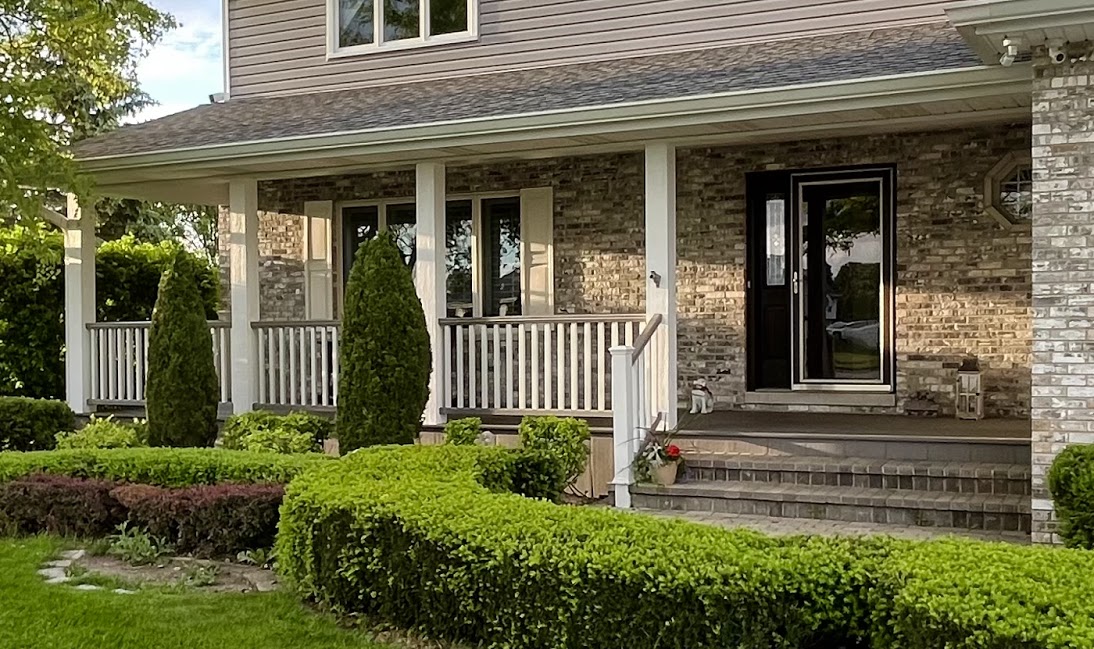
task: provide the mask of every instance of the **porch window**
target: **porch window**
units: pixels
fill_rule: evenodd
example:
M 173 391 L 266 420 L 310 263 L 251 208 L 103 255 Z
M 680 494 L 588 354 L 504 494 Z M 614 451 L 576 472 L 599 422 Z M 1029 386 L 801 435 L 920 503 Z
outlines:
M 329 0 L 328 11 L 329 54 L 333 56 L 348 55 L 376 51 L 474 40 L 477 36 L 477 0 Z
M 357 252 L 361 245 L 375 237 L 378 232 L 384 230 L 391 231 L 407 265 L 413 268 L 416 258 L 416 242 L 415 205 L 411 203 L 373 203 L 369 204 L 351 203 L 343 205 L 341 209 L 343 240 L 343 277 L 347 279 Z

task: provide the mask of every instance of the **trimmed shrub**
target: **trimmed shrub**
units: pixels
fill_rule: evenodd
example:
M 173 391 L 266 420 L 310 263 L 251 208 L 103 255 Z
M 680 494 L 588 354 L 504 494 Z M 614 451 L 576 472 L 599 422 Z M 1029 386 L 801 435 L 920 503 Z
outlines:
M 589 453 L 590 430 L 587 421 L 551 416 L 524 417 L 519 427 L 521 447 L 525 453 L 534 456 L 526 460 L 527 466 L 522 479 L 526 485 L 523 489 L 524 493 L 560 494 L 584 472 Z
M 444 428 L 445 440 L 444 444 L 453 445 L 472 445 L 476 443 L 481 433 L 482 423 L 481 418 L 475 417 L 470 417 L 447 422 Z
M 102 536 L 111 533 L 125 518 L 125 509 L 110 493 L 118 485 L 110 480 L 85 479 L 53 475 L 31 475 L 0 484 L 0 528 L 11 527 L 20 533 L 29 534 L 44 532 L 63 535 Z
M 175 256 L 172 264 L 163 275 L 149 333 L 148 372 L 146 395 L 150 445 L 155 446 L 212 446 L 217 436 L 216 422 L 219 392 L 210 333 L 196 281 L 194 264 L 189 256 L 181 253 Z
M 209 449 L 136 448 L 132 449 L 86 449 L 23 453 L 0 453 L 0 483 L 37 473 L 86 478 L 95 478 L 168 487 L 180 487 L 208 484 L 233 483 L 286 483 L 302 472 L 334 460 L 322 454 L 288 455 Z
M 130 423 L 117 422 L 110 416 L 103 418 L 92 416 L 88 424 L 79 430 L 56 433 L 56 449 L 78 449 L 137 448 L 147 446 L 147 422 L 135 419 Z
M 0 397 L 0 451 L 28 451 L 52 449 L 55 445 L 55 436 L 60 432 L 73 430 L 75 423 L 74 413 L 64 401 L 37 399 L 22 397 Z
M 387 443 L 412 444 L 419 433 L 422 414 L 429 395 L 429 378 L 432 365 L 429 336 L 421 304 L 417 296 L 412 276 L 391 234 L 384 231 L 359 249 L 347 281 L 340 350 L 340 368 L 337 423 L 340 450 L 344 454 L 361 447 Z
M 1060 523 L 1058 532 L 1067 546 L 1089 549 L 1094 549 L 1094 445 L 1073 445 L 1064 449 L 1055 459 L 1047 475 L 1047 484 L 1054 501 L 1054 506 Z
M 62 233 L 43 224 L 0 227 L 0 394 L 44 398 L 64 397 L 63 257 L 64 253 Z M 97 321 L 149 320 L 155 300 L 158 285 L 163 269 L 181 246 L 171 241 L 156 244 L 138 243 L 131 236 L 100 244 L 97 256 Z M 215 318 L 218 301 L 219 270 L 197 255 L 191 255 L 197 265 L 205 313 Z
M 278 512 L 284 492 L 283 485 L 258 484 L 252 485 L 225 484 L 177 489 L 168 489 L 139 485 L 117 487 L 111 494 L 127 508 L 129 521 L 145 530 L 154 537 L 167 539 L 180 553 L 191 553 L 201 557 L 215 557 L 234 556 L 237 552 L 272 547 L 277 530 Z
M 287 415 L 280 415 L 266 411 L 254 411 L 229 417 L 223 428 L 220 440 L 222 448 L 260 452 L 289 453 L 303 453 L 321 451 L 323 442 L 333 434 L 334 425 L 332 419 L 305 412 L 294 412 Z
M 965 541 L 915 543 L 889 539 L 779 538 L 597 508 L 560 506 L 508 493 L 519 453 L 493 446 L 389 447 L 365 450 L 296 478 L 287 488 L 276 547 L 281 573 L 304 596 L 343 614 L 363 614 L 467 644 L 528 649 L 603 647 L 611 649 L 681 649 L 697 647 L 873 647 L 988 649 L 1094 647 L 1094 554 L 1054 548 L 1029 548 Z

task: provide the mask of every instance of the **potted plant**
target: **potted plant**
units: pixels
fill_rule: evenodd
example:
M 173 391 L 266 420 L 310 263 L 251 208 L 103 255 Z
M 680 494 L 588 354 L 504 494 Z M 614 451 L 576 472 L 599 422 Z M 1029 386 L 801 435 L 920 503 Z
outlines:
M 682 462 L 681 451 L 678 445 L 671 442 L 671 438 L 667 436 L 663 438 L 652 436 L 647 440 L 644 448 L 635 460 L 636 477 L 639 482 L 651 482 L 664 486 L 672 485 L 676 482 L 679 467 Z

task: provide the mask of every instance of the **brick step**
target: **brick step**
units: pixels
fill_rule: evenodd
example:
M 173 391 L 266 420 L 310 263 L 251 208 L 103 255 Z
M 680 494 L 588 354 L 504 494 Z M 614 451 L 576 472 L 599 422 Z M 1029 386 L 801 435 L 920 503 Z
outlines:
M 810 456 L 760 456 L 686 455 L 681 482 L 694 483 L 757 483 L 886 489 L 908 491 L 1029 496 L 1031 492 L 1031 470 L 1028 465 L 961 462 L 946 462 Z
M 935 492 L 847 486 L 822 486 L 757 482 L 716 482 L 712 481 L 668 486 L 642 484 L 631 486 L 632 500 L 636 508 L 831 520 L 853 522 L 987 531 L 1028 532 L 1030 528 L 1030 498 L 1020 495 Z

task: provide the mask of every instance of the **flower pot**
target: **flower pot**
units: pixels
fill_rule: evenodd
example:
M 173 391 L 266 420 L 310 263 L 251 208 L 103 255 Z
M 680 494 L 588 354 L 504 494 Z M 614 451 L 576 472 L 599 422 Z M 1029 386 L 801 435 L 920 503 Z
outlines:
M 665 486 L 671 485 L 675 483 L 677 477 L 678 467 L 678 462 L 670 462 L 652 468 L 654 482 L 660 485 Z

